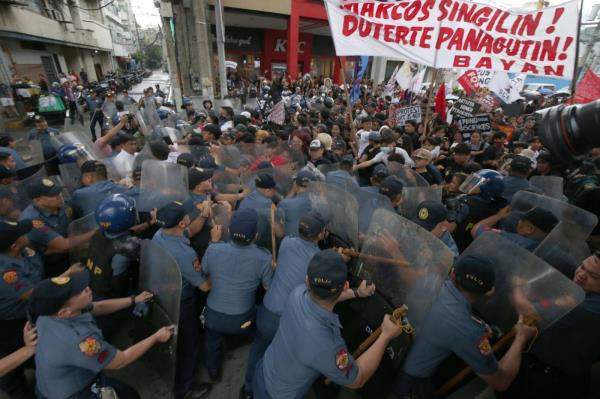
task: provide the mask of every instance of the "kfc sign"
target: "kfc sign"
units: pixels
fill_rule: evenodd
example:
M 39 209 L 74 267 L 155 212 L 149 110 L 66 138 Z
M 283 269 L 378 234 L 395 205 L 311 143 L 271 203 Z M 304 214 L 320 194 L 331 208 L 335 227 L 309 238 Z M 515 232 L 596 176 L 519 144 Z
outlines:
M 277 52 L 286 53 L 287 51 L 286 47 L 287 45 L 287 40 L 285 39 L 277 39 L 275 45 L 274 51 Z M 299 42 L 298 43 L 298 53 L 300 54 L 304 54 L 306 43 L 305 41 L 301 41 Z

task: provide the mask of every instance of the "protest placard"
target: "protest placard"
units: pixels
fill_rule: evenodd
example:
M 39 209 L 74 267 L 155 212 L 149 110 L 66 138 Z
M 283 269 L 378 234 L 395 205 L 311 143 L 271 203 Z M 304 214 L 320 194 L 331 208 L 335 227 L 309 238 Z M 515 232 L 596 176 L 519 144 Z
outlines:
M 465 118 L 472 117 L 478 113 L 481 106 L 480 104 L 473 100 L 464 97 L 459 99 L 458 99 L 450 110 L 451 114 L 459 118 Z
M 396 125 L 404 125 L 407 120 L 413 120 L 417 122 L 421 122 L 421 106 L 415 106 L 400 108 L 395 110 L 395 119 Z
M 469 139 L 471 135 L 474 131 L 478 131 L 483 134 L 491 131 L 491 122 L 489 114 L 483 114 L 468 118 L 462 118 L 458 120 L 458 126 L 459 130 L 462 134 L 465 140 Z
M 474 92 L 477 92 L 480 87 L 479 83 L 478 74 L 476 70 L 468 70 L 456 80 L 464 89 L 466 94 L 469 95 Z
M 453 68 L 501 71 L 570 78 L 574 70 L 578 21 L 578 4 L 576 0 L 571 0 L 558 6 L 525 12 L 513 12 L 486 4 L 460 0 L 423 0 L 386 2 L 375 0 L 349 1 L 344 0 L 325 0 L 330 25 L 337 55 L 342 56 L 368 55 L 401 59 L 436 68 Z

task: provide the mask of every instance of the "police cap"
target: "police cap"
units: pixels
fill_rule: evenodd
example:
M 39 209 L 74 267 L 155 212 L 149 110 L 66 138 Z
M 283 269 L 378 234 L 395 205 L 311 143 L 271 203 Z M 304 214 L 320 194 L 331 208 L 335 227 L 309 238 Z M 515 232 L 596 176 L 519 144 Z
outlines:
M 189 169 L 189 189 L 192 190 L 198 185 L 203 182 L 212 178 L 214 173 L 212 169 L 205 169 L 197 167 Z
M 56 314 L 64 305 L 69 299 L 79 294 L 89 285 L 90 279 L 87 271 L 74 273 L 67 277 L 56 277 L 40 281 L 34 288 L 31 296 L 29 300 L 29 309 L 35 316 L 47 316 Z
M 320 213 L 313 211 L 309 211 L 300 218 L 299 225 L 299 233 L 303 236 L 311 238 L 315 237 L 325 229 L 327 225 L 327 221 L 325 219 Z
M 528 221 L 537 228 L 547 233 L 551 231 L 559 222 L 555 215 L 551 212 L 541 208 L 537 207 L 532 209 L 525 213 L 522 219 Z
M 236 241 L 248 244 L 254 239 L 257 233 L 258 219 L 258 214 L 253 208 L 246 208 L 248 209 L 239 210 L 233 213 L 230 223 L 229 230 L 231 238 Z
M 18 222 L 4 221 L 0 222 L 0 251 L 4 252 L 6 250 L 17 241 L 18 238 L 29 232 L 32 228 L 32 221 L 29 219 L 25 219 Z
M 181 202 L 173 201 L 158 210 L 157 215 L 157 221 L 160 226 L 166 228 L 171 228 L 177 225 L 185 217 L 186 213 L 186 208 Z
M 416 215 L 414 215 L 413 221 L 425 229 L 429 231 L 433 230 L 438 224 L 446 220 L 447 220 L 448 212 L 446 208 L 442 203 L 434 201 L 428 200 L 419 204 L 416 211 Z
M 347 267 L 341 255 L 332 249 L 327 249 L 316 253 L 310 261 L 307 271 L 307 276 L 310 288 L 317 295 L 324 298 L 336 296 L 342 290 L 347 279 Z
M 467 255 L 459 258 L 454 267 L 456 281 L 466 290 L 474 293 L 483 294 L 489 291 L 494 286 L 495 280 L 494 264 L 488 259 L 480 256 Z
M 258 174 L 255 178 L 255 183 L 256 187 L 264 189 L 269 189 L 273 188 L 277 185 L 276 184 L 275 180 L 271 174 L 265 173 L 260 173 L 262 174 Z
M 49 197 L 53 197 L 58 195 L 62 192 L 63 188 L 60 184 L 55 183 L 52 179 L 46 178 L 39 178 L 31 182 L 28 187 L 28 191 L 29 197 L 33 199 L 38 198 L 44 196 Z

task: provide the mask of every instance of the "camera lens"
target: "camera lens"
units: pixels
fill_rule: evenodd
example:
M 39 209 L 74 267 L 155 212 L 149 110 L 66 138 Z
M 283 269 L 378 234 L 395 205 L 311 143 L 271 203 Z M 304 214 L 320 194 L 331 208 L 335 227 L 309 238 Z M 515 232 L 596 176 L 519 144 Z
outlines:
M 544 146 L 560 161 L 570 161 L 583 155 L 593 147 L 600 145 L 600 135 L 596 134 L 600 127 L 600 100 L 583 105 L 561 105 L 536 112 L 536 130 Z

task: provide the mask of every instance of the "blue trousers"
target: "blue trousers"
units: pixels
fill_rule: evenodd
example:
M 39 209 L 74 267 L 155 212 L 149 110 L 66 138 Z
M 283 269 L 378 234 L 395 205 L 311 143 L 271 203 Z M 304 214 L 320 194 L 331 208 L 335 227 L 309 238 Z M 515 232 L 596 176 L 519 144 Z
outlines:
M 257 307 L 256 324 L 256 335 L 250 350 L 246 374 L 245 381 L 245 389 L 247 393 L 252 393 L 252 384 L 253 378 L 258 362 L 263 356 L 266 350 L 272 341 L 278 329 L 280 316 L 272 312 L 263 305 Z
M 104 118 L 103 114 L 101 110 L 97 110 L 91 114 L 90 129 L 92 136 L 93 141 L 95 142 L 97 138 L 96 135 L 95 129 L 95 125 L 98 124 L 102 130 L 102 127 L 104 119 Z
M 253 306 L 250 310 L 243 314 L 237 315 L 230 315 L 214 311 L 208 306 L 205 317 L 205 364 L 210 376 L 214 376 L 218 375 L 221 365 L 221 354 L 223 337 L 227 335 L 253 335 L 254 331 L 255 307 Z M 248 325 L 248 320 L 252 323 Z

